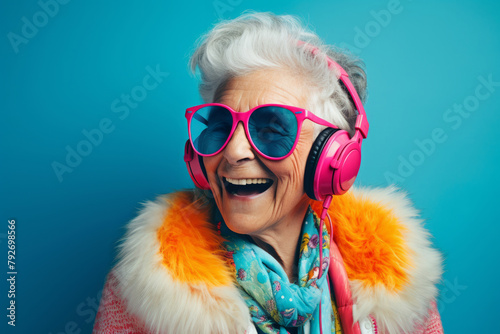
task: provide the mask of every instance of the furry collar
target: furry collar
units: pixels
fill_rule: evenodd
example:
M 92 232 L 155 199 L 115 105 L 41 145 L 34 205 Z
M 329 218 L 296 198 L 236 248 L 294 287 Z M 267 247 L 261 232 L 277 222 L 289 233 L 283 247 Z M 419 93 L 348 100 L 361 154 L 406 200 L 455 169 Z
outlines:
M 128 311 L 142 319 L 153 333 L 243 333 L 251 323 L 248 310 L 233 282 L 233 275 L 221 244 L 223 240 L 209 221 L 207 210 L 199 209 L 200 205 L 193 202 L 193 193 L 188 191 L 159 197 L 156 201 L 146 203 L 139 216 L 128 224 L 126 234 L 121 245 L 117 265 L 114 270 L 119 282 L 120 295 L 126 302 Z M 427 314 L 429 305 L 436 298 L 437 290 L 435 286 L 441 275 L 441 258 L 439 253 L 431 247 L 428 234 L 417 217 L 417 213 L 403 193 L 391 187 L 383 189 L 353 189 L 344 195 L 334 197 L 329 211 L 333 224 L 332 238 L 337 244 L 344 260 L 355 305 L 354 314 L 355 322 L 371 314 L 375 318 L 380 331 L 390 333 L 411 332 L 416 324 L 421 323 Z M 313 202 L 313 209 L 320 213 L 321 203 Z

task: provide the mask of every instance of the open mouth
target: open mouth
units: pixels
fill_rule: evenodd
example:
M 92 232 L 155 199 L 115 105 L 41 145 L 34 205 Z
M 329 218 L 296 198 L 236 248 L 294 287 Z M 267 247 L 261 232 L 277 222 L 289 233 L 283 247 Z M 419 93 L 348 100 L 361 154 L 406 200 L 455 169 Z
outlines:
M 223 177 L 223 183 L 226 190 L 229 194 L 240 196 L 247 196 L 259 194 L 264 192 L 270 188 L 273 184 L 273 180 L 265 178 L 251 179 L 237 179 L 227 178 Z

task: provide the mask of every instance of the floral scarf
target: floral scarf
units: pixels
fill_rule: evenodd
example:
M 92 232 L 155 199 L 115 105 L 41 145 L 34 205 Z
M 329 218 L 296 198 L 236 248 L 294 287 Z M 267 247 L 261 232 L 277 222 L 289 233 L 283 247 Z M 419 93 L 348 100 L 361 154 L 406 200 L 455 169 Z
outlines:
M 298 282 L 291 283 L 282 267 L 275 258 L 252 242 L 250 238 L 231 232 L 223 222 L 220 212 L 216 214 L 219 230 L 226 239 L 225 247 L 232 258 L 239 290 L 249 309 L 253 321 L 261 333 L 277 333 L 284 334 L 289 333 L 286 328 L 299 327 L 298 333 L 304 333 L 304 326 L 309 320 L 311 334 L 321 334 L 320 325 L 324 334 L 336 332 L 336 314 L 332 307 L 327 278 L 329 262 L 329 253 L 330 239 L 325 228 L 321 240 L 319 236 L 319 219 L 310 207 L 305 216 L 302 227 L 298 266 Z M 319 252 L 319 242 L 323 242 L 323 261 L 322 265 L 323 275 L 318 279 L 320 261 Z

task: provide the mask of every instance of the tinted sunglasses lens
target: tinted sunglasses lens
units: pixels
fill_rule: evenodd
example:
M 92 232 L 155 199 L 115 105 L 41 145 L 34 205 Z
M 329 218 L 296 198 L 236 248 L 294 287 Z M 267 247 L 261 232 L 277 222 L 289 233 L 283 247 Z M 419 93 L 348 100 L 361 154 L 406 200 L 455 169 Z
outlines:
M 194 147 L 199 153 L 208 155 L 217 152 L 225 143 L 231 131 L 233 119 L 229 110 L 219 106 L 207 106 L 196 111 L 191 120 L 190 130 L 191 132 L 191 137 Z
M 254 144 L 261 153 L 270 157 L 277 158 L 281 158 L 287 155 L 292 149 L 296 139 L 298 126 L 296 117 L 292 111 L 281 107 L 270 106 L 260 108 L 254 111 L 250 117 L 248 126 L 250 135 Z

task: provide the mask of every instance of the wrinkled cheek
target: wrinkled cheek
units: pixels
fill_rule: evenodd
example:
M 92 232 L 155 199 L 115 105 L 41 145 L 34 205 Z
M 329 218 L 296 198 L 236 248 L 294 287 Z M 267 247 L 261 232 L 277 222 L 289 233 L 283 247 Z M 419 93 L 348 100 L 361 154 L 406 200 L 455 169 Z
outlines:
M 203 161 L 212 193 L 217 204 L 219 206 L 222 196 L 221 187 L 217 173 L 217 166 L 219 165 L 217 157 L 203 157 Z
M 304 179 L 305 167 L 305 163 L 302 163 L 302 161 L 300 161 L 293 165 L 293 174 L 292 176 L 293 182 L 297 191 L 304 191 Z
M 300 163 L 295 163 L 288 166 L 287 171 L 283 171 L 279 177 L 278 175 L 278 186 L 276 196 L 277 207 L 275 208 L 278 210 L 288 210 L 290 205 L 294 205 L 302 196 L 304 194 L 303 177 L 303 172 L 300 167 Z
M 305 154 L 304 148 L 300 147 L 302 149 L 295 151 L 297 152 L 290 157 L 290 162 L 286 177 L 287 177 L 289 183 L 293 190 L 295 191 L 304 192 L 304 178 L 306 161 L 309 153 Z
M 279 185 L 281 189 L 278 189 L 280 193 L 282 193 L 286 195 L 290 195 L 291 193 L 290 192 L 296 193 L 303 189 L 303 179 L 299 173 L 294 172 L 286 175 L 283 175 L 278 178 L 279 179 L 278 184 Z

